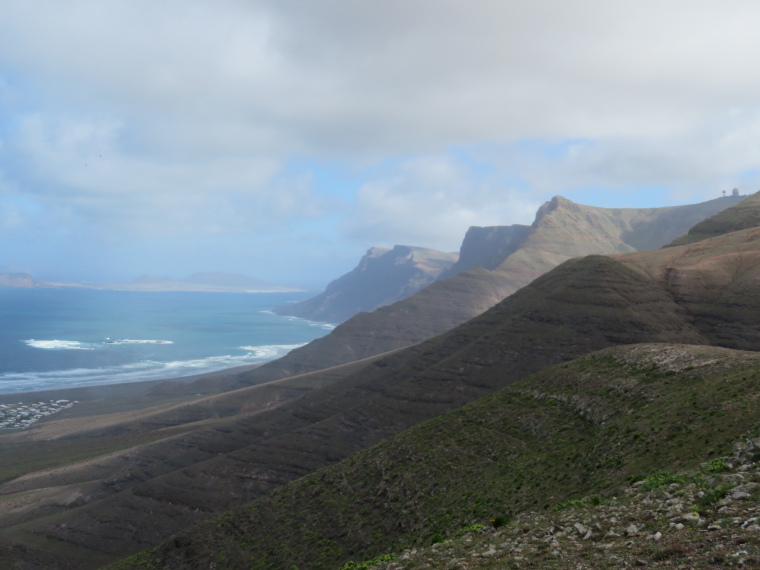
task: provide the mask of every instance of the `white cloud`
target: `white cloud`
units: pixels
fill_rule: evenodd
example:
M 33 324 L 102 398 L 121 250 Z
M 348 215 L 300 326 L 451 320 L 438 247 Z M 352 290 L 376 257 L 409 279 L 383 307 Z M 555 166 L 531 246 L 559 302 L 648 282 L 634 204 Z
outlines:
M 1 59 L 28 72 L 53 76 L 75 95 L 95 103 L 106 99 L 111 109 L 146 120 L 145 132 L 165 137 L 164 144 L 199 146 L 205 151 L 278 153 L 370 150 L 381 153 L 419 151 L 482 140 L 506 140 L 530 136 L 566 137 L 672 134 L 728 105 L 755 105 L 760 91 L 760 78 L 750 72 L 760 41 L 752 24 L 760 14 L 760 6 L 747 0 L 610 2 L 602 0 L 516 2 L 429 0 L 356 3 L 345 0 L 265 2 L 223 0 L 212 5 L 205 2 L 87 1 L 70 2 L 4 2 L 0 46 Z M 182 136 L 186 121 L 197 131 L 198 141 Z
M 269 235 L 300 223 L 322 219 L 326 227 L 338 215 L 349 215 L 340 226 L 344 236 L 362 244 L 401 242 L 455 250 L 467 226 L 530 221 L 530 210 L 548 196 L 593 186 L 614 190 L 652 184 L 668 187 L 673 200 L 709 198 L 722 188 L 755 183 L 760 155 L 760 77 L 754 71 L 754 55 L 760 52 L 760 5 L 753 0 L 639 0 L 635 1 L 583 0 L 387 0 L 379 3 L 350 0 L 164 0 L 73 0 L 69 2 L 3 0 L 0 9 L 0 172 L 38 212 L 22 213 L 75 232 L 101 232 L 110 237 L 185 235 Z M 350 208 L 307 176 L 289 175 L 287 164 L 295 158 L 336 161 L 357 174 L 355 207 Z M 487 176 L 449 151 L 464 147 L 488 160 L 492 172 Z M 545 153 L 544 142 L 588 141 L 557 156 Z M 335 230 L 310 228 L 327 236 Z M 389 165 L 389 158 L 407 157 Z
M 463 236 L 469 226 L 507 225 L 513 223 L 530 223 L 540 201 L 497 183 L 487 177 L 478 179 L 458 160 L 451 156 L 430 156 L 405 161 L 402 165 L 364 184 L 357 193 L 355 208 L 342 228 L 349 238 L 384 245 L 402 244 L 429 247 L 445 251 L 458 251 Z

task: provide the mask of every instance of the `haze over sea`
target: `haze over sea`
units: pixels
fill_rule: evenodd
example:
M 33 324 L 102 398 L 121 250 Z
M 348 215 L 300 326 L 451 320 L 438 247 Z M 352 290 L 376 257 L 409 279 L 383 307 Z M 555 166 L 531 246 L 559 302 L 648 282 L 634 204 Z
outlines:
M 186 376 L 270 360 L 329 332 L 331 325 L 275 315 L 269 311 L 274 307 L 307 298 L 309 293 L 241 293 L 135 292 L 76 289 L 0 288 L 0 393 L 56 389 L 80 386 L 110 384 Z

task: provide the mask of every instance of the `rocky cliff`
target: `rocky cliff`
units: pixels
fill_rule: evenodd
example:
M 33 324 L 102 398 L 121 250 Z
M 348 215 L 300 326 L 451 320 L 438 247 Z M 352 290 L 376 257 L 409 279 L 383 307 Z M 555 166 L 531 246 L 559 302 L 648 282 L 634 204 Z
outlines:
M 368 313 L 356 314 L 327 335 L 255 371 L 258 380 L 269 380 L 316 370 L 408 346 L 442 333 L 478 315 L 543 274 L 570 258 L 586 255 L 634 252 L 641 247 L 661 247 L 694 224 L 717 212 L 742 201 L 744 197 L 726 197 L 698 204 L 663 208 L 604 208 L 582 205 L 558 196 L 541 206 L 531 227 L 509 226 L 501 228 L 476 228 L 467 233 L 459 266 L 463 268 L 478 259 L 488 267 L 476 265 L 447 278 L 436 281 L 406 298 Z
M 362 311 L 369 311 L 395 302 L 411 295 L 434 281 L 458 259 L 457 254 L 447 253 L 425 248 L 397 245 L 393 249 L 373 247 L 362 258 L 355 269 L 330 283 L 323 293 L 306 301 L 276 308 L 276 314 L 295 316 L 312 320 L 339 323 Z

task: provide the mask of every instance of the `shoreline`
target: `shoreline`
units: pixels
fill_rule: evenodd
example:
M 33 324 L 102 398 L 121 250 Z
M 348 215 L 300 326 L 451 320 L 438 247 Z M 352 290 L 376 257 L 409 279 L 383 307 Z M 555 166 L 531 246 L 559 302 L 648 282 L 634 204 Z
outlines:
M 185 376 L 130 382 L 50 389 L 36 391 L 0 393 L 0 404 L 37 402 L 51 399 L 86 400 L 100 399 L 120 396 L 125 397 L 147 396 L 158 387 L 162 385 L 168 388 L 179 384 L 184 385 L 193 383 L 200 380 L 219 380 L 247 372 L 274 360 L 238 366 L 215 371 Z

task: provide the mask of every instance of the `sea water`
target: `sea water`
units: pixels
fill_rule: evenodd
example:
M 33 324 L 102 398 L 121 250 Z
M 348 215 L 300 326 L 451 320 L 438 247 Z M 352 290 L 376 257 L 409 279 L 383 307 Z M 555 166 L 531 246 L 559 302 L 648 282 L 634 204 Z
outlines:
M 32 289 L 0 287 L 0 393 L 55 389 L 79 386 L 109 384 L 185 376 L 267 361 L 281 356 L 293 349 L 328 333 L 333 325 L 274 315 L 271 308 L 308 298 L 306 293 L 207 293 L 185 292 L 134 292 L 79 289 Z

